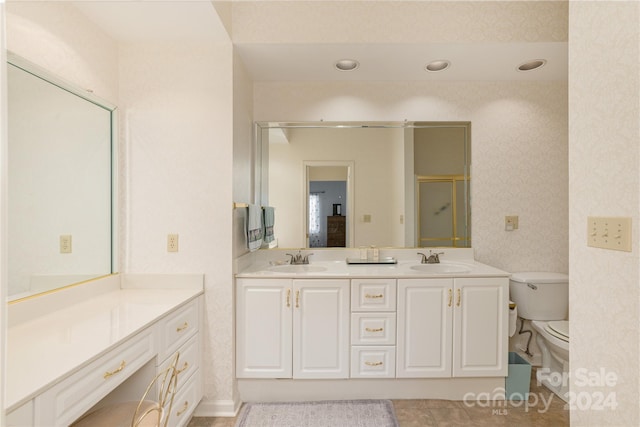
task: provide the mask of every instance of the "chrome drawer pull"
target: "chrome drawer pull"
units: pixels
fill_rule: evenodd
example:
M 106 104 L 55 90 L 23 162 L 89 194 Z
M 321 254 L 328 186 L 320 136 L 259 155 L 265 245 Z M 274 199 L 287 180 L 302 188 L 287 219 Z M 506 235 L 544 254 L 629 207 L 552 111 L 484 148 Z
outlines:
M 179 326 L 176 328 L 176 332 L 181 332 L 189 327 L 188 322 L 185 321 L 183 325 Z
M 185 401 L 183 407 L 179 410 L 177 411 L 176 416 L 180 416 L 188 409 L 189 403 L 188 401 Z
M 379 361 L 381 362 L 371 362 L 368 361 L 364 362 L 366 365 L 371 366 L 379 366 L 383 365 L 383 362 Z
M 382 294 L 373 295 L 371 294 L 365 294 L 365 298 L 370 299 L 375 299 L 382 298 L 385 296 Z
M 380 332 L 384 330 L 384 328 L 366 328 L 364 329 L 368 332 Z
M 118 368 L 112 371 L 108 371 L 104 373 L 103 377 L 106 379 L 120 372 L 124 369 L 126 365 L 126 361 L 124 360 L 123 360 Z

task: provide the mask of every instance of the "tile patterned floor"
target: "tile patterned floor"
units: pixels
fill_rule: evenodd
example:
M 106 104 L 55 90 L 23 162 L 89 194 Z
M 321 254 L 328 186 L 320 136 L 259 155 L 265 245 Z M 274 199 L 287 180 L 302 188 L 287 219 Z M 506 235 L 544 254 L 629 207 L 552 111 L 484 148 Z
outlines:
M 482 406 L 478 404 L 467 404 L 461 401 L 431 400 L 393 400 L 397 418 L 401 427 L 487 426 L 548 427 L 569 426 L 569 412 L 565 407 L 565 403 L 558 397 L 542 386 L 537 384 L 534 371 L 532 375 L 530 393 L 528 402 L 515 401 L 511 402 L 499 401 L 486 403 Z M 201 417 L 192 419 L 187 427 L 235 427 L 236 418 L 207 418 Z

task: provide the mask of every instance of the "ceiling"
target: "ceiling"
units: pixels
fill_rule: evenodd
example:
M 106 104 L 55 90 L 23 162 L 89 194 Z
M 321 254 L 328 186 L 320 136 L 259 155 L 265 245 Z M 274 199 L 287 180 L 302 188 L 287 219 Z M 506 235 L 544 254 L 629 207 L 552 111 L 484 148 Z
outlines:
M 406 35 L 404 40 L 397 40 L 396 33 L 385 36 L 384 27 L 374 39 L 365 34 L 358 38 L 351 35 L 342 42 L 339 35 L 331 31 L 331 23 L 314 29 L 309 24 L 314 16 L 282 17 L 283 12 L 258 11 L 272 24 L 268 27 L 246 12 L 247 7 L 258 8 L 283 2 L 237 2 L 242 6 L 232 18 L 218 13 L 210 1 L 81 1 L 73 3 L 80 12 L 104 30 L 109 36 L 122 43 L 183 41 L 232 42 L 254 81 L 436 81 L 567 80 L 567 42 L 561 38 L 529 40 L 525 37 L 506 39 L 502 36 L 456 38 L 452 36 L 435 36 L 425 31 Z M 359 68 L 348 72 L 335 70 L 334 63 L 343 58 L 356 59 L 360 64 Z M 546 65 L 538 70 L 523 72 L 517 70 L 518 64 L 535 59 L 546 59 Z M 430 61 L 448 59 L 452 65 L 447 69 L 436 73 L 424 71 Z M 233 36 L 229 36 L 221 17 L 227 18 L 226 26 L 233 29 Z M 351 17 L 358 32 L 357 17 L 361 10 Z M 309 26 L 308 32 L 299 33 L 305 25 Z M 366 1 L 357 1 L 356 5 L 364 5 Z M 337 2 L 339 6 L 354 2 Z M 294 10 L 285 3 L 286 11 Z M 313 8 L 313 2 L 303 2 L 308 4 Z M 290 25 L 295 20 L 299 25 Z M 299 8 L 302 2 L 295 2 Z

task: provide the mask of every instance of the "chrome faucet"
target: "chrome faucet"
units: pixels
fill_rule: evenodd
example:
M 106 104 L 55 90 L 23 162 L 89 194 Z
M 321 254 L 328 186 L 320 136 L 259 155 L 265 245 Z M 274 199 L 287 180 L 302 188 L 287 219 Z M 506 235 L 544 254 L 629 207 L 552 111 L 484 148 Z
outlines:
M 422 256 L 421 261 L 422 264 L 431 264 L 440 263 L 439 255 L 443 255 L 445 253 L 443 252 L 434 252 L 430 250 L 429 252 L 429 256 L 428 257 L 423 253 L 419 253 L 417 254 Z
M 297 251 L 299 252 L 295 255 L 287 253 L 286 255 L 291 257 L 289 263 L 292 265 L 296 265 L 309 264 L 309 260 L 308 257 L 312 255 L 313 255 L 313 253 L 302 255 L 301 251 Z

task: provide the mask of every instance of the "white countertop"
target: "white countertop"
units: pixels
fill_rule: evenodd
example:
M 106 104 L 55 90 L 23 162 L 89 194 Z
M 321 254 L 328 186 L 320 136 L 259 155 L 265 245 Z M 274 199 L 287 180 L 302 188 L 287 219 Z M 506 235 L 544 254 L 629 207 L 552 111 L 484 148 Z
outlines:
M 120 289 L 104 293 L 75 304 L 48 313 L 10 327 L 7 336 L 7 352 L 6 401 L 7 409 L 14 409 L 46 388 L 58 382 L 75 372 L 81 366 L 96 359 L 113 348 L 120 342 L 134 335 L 173 309 L 184 304 L 203 293 L 202 286 L 198 289 Z
M 397 264 L 347 264 L 346 259 L 358 257 L 358 253 L 351 250 L 333 250 L 325 251 L 309 249 L 302 250 L 302 255 L 316 252 L 310 258 L 310 264 L 297 266 L 282 264 L 287 258 L 284 253 L 293 251 L 266 251 L 255 256 L 248 262 L 244 262 L 235 276 L 241 278 L 374 278 L 416 278 L 453 277 L 509 277 L 510 273 L 476 261 L 472 258 L 473 252 L 469 249 L 459 249 L 437 250 L 446 254 L 440 255 L 440 264 L 421 264 L 417 251 L 429 254 L 429 249 L 409 249 L 381 251 L 381 257 L 392 257 L 397 260 Z

